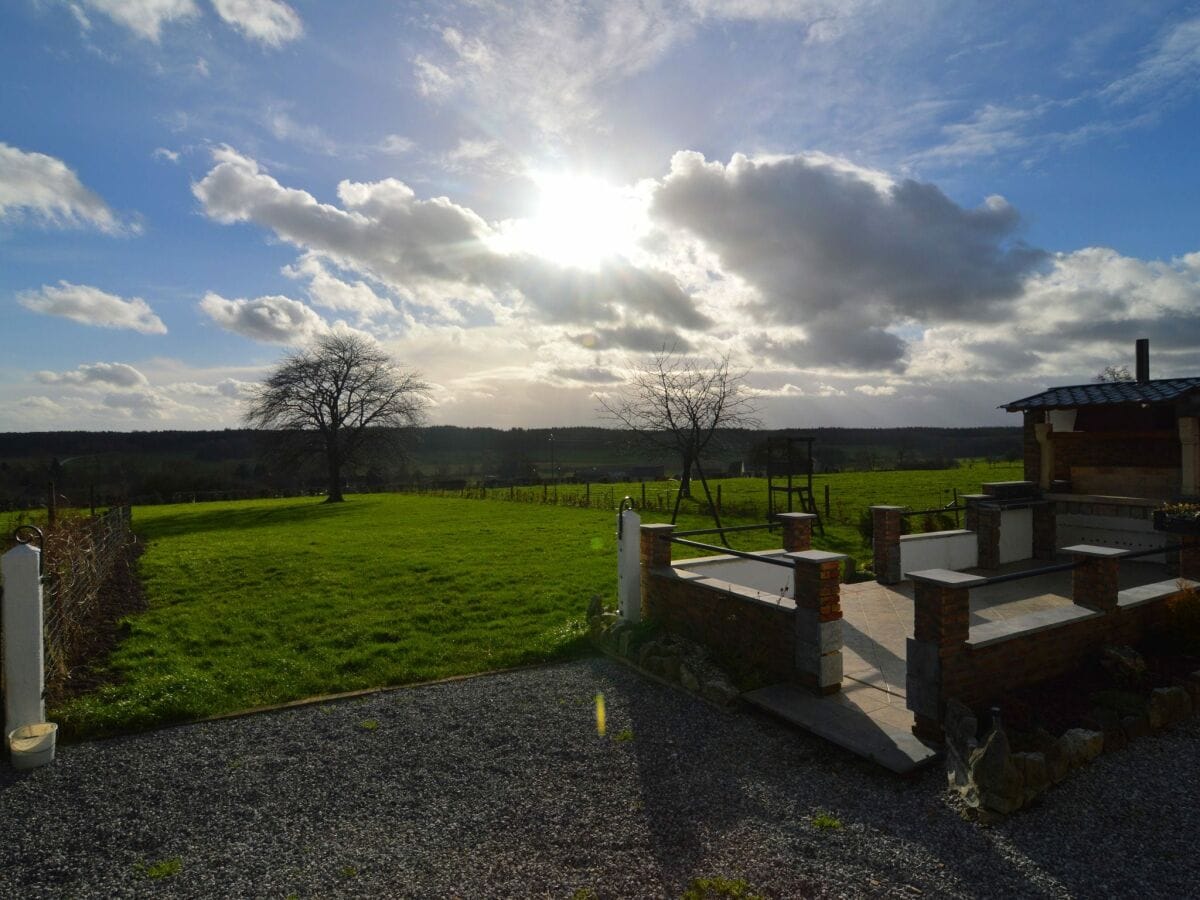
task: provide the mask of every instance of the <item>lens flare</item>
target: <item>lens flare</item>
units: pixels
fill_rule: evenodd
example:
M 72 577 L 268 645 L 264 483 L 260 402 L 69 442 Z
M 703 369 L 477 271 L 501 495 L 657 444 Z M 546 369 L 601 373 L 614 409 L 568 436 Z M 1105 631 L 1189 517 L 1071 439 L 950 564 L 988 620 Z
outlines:
M 604 695 L 598 692 L 595 698 L 596 725 L 599 736 L 604 737 L 606 733 L 606 713 Z

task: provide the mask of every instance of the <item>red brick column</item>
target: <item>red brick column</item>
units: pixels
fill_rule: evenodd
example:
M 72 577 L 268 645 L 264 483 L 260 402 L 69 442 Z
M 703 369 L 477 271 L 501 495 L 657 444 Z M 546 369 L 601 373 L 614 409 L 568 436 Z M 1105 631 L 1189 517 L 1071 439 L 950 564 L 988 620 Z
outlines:
M 949 697 L 944 676 L 949 658 L 961 652 L 969 634 L 969 589 L 986 581 L 983 577 L 942 569 L 909 573 L 914 583 L 914 637 L 907 642 L 906 704 L 914 713 L 913 734 L 924 740 L 940 744 L 944 739 L 942 724 L 945 702 Z
M 1072 573 L 1072 599 L 1074 604 L 1099 611 L 1107 612 L 1116 609 L 1119 586 L 1119 560 L 1128 550 L 1088 545 L 1076 545 L 1064 548 L 1078 564 Z
M 783 531 L 783 549 L 789 553 L 805 551 L 811 549 L 812 530 L 813 522 L 816 518 L 815 514 L 790 512 L 777 514 L 777 518 L 781 520 Z
M 813 550 L 787 553 L 795 567 L 796 678 L 801 684 L 825 695 L 839 691 L 843 673 L 842 656 L 842 612 L 840 604 L 840 564 L 846 555 Z
M 1056 510 L 1054 501 L 1042 501 L 1032 507 L 1033 547 L 1034 558 L 1041 560 L 1053 560 L 1056 554 L 1057 546 L 1057 533 Z
M 900 567 L 900 539 L 902 528 L 902 520 L 901 513 L 905 508 L 898 506 L 877 505 L 871 507 L 873 534 L 874 569 L 877 582 L 881 584 L 898 584 L 902 578 Z
M 1178 577 L 1194 580 L 1200 580 L 1200 536 L 1194 535 L 1179 535 Z
M 978 566 L 984 569 L 995 569 L 999 567 L 999 554 L 1001 519 L 1001 509 L 997 507 L 979 505 L 976 511 L 975 526 L 977 536 Z
M 643 524 L 640 528 L 641 609 L 641 617 L 643 621 L 655 619 L 657 612 L 655 602 L 657 596 L 650 570 L 658 567 L 669 566 L 671 562 L 671 548 L 670 537 L 676 526 L 668 524 Z

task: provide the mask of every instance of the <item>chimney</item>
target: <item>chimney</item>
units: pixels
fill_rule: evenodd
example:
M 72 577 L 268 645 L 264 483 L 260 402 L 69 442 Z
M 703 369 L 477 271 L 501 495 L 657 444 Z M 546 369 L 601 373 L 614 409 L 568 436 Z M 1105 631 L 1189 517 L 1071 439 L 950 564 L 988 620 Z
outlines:
M 1150 380 L 1149 369 L 1149 339 L 1142 338 L 1136 340 L 1135 348 L 1136 356 L 1136 382 L 1140 384 L 1146 383 Z

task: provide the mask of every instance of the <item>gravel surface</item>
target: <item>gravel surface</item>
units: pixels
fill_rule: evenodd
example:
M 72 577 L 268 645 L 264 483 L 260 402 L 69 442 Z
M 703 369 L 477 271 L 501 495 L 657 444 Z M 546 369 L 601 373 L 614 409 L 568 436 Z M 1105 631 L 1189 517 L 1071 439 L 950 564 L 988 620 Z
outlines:
M 741 879 L 766 896 L 1195 896 L 1199 884 L 1192 826 L 1199 805 L 1200 727 L 1196 721 L 1103 758 L 1052 791 L 1041 805 L 990 829 L 963 821 L 956 812 L 937 768 L 904 781 L 805 735 L 752 713 L 725 714 L 604 658 L 569 663 L 66 747 L 52 765 L 28 774 L 0 768 L 0 897 L 254 896 L 677 897 L 698 877 Z M 608 737 L 597 736 L 593 700 L 598 691 L 606 697 Z M 842 822 L 840 828 L 817 828 L 812 818 L 823 810 Z M 154 864 L 174 861 L 179 871 L 154 877 Z

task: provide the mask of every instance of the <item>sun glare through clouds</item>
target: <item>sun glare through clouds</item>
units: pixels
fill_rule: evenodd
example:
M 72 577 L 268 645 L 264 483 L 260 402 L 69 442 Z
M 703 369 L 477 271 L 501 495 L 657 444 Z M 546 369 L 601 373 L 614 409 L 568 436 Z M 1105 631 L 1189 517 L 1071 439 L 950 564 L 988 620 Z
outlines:
M 533 177 L 539 192 L 538 206 L 532 218 L 516 223 L 513 236 L 515 244 L 524 250 L 565 266 L 595 268 L 607 258 L 626 254 L 632 249 L 637 228 L 638 208 L 636 201 L 626 193 L 594 177 L 581 175 L 543 173 Z

